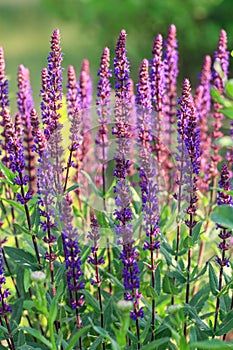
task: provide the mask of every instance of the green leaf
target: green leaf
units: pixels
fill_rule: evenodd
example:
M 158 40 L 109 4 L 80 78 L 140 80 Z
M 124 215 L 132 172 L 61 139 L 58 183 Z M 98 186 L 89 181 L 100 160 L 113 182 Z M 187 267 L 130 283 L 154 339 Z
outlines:
M 89 350 L 96 350 L 98 346 L 102 341 L 103 340 L 103 336 L 101 334 L 99 337 L 95 339 L 95 340 L 92 344 L 90 348 L 89 346 Z
M 232 137 L 228 136 L 224 136 L 222 137 L 217 140 L 216 139 L 216 144 L 221 146 L 222 147 L 233 147 L 233 141 Z
M 220 94 L 215 88 L 211 87 L 211 95 L 214 100 L 217 100 L 215 101 L 219 103 L 223 106 L 226 107 L 230 107 L 232 106 L 232 102 L 228 100 L 227 99 L 222 97 Z
M 40 214 L 39 207 L 37 204 L 33 206 L 33 210 L 31 216 L 31 224 L 34 230 L 34 232 L 38 232 L 38 231 L 40 224 Z
M 192 242 L 194 246 L 198 241 L 201 234 L 202 221 L 199 221 L 195 226 L 193 229 L 192 238 Z
M 116 184 L 116 178 L 114 178 L 112 183 L 106 192 L 104 196 L 104 198 L 108 198 L 112 193 L 112 191 L 114 187 Z
M 193 241 L 192 237 L 188 236 L 184 239 L 183 244 L 184 248 L 192 248 L 193 246 Z
M 75 346 L 80 337 L 86 332 L 87 332 L 90 327 L 89 325 L 84 327 L 80 330 L 81 331 L 75 332 L 70 341 L 68 347 L 67 345 L 66 350 L 73 350 L 73 349 Z
M 188 314 L 189 315 L 191 319 L 193 319 L 198 326 L 199 329 L 203 329 L 208 335 L 212 335 L 212 333 L 210 329 L 201 319 L 198 315 L 196 310 L 195 307 L 191 307 L 190 305 L 186 304 L 185 304 L 184 308 L 184 312 Z
M 160 268 L 158 265 L 155 271 L 155 288 L 157 295 L 160 295 L 161 289 L 161 279 L 160 272 Z
M 65 192 L 65 194 L 66 194 L 75 190 L 75 189 L 83 187 L 83 186 L 79 184 L 76 184 L 68 188 Z
M 218 339 L 211 339 L 213 340 L 209 340 L 197 342 L 190 344 L 189 345 L 190 348 L 196 348 L 205 350 L 207 349 L 212 350 L 233 350 L 233 346 L 232 342 L 231 344 L 220 340 Z
M 147 297 L 150 297 L 154 299 L 158 296 L 157 295 L 155 289 L 151 286 L 150 285 L 146 287 L 146 293 Z
M 209 277 L 210 285 L 210 289 L 213 295 L 216 296 L 218 295 L 218 280 L 215 272 L 211 264 L 209 264 Z
M 104 271 L 104 270 L 100 268 L 100 270 L 104 275 L 105 276 L 110 277 L 111 281 L 112 281 L 123 291 L 124 291 L 124 287 L 122 283 L 114 276 L 106 271 Z
M 233 107 L 224 107 L 226 108 L 222 108 L 220 111 L 220 112 L 230 119 L 233 119 Z
M 5 246 L 4 250 L 11 260 L 12 259 L 17 265 L 26 266 L 32 268 L 34 271 L 34 269 L 38 269 L 37 266 L 37 262 L 34 256 L 28 252 L 25 252 L 23 249 L 6 246 Z
M 210 216 L 211 220 L 216 223 L 224 227 L 233 229 L 233 207 L 226 205 L 222 205 L 214 208 L 214 209 Z
M 233 98 L 233 79 L 229 79 L 226 83 L 225 85 L 225 89 L 227 94 L 230 98 Z
M 174 286 L 174 282 L 173 278 L 171 278 L 166 275 L 165 275 L 163 279 L 162 288 L 163 288 L 163 292 L 168 294 L 177 295 L 178 291 L 178 289 Z
M 85 176 L 88 181 L 88 182 L 93 190 L 97 196 L 102 198 L 103 196 L 101 190 L 100 192 L 96 186 L 88 173 L 82 170 L 81 173 Z
M 4 201 L 8 203 L 15 208 L 24 213 L 24 209 L 23 205 L 13 200 L 8 199 L 4 198 L 0 198 L 0 200 Z
M 85 296 L 85 299 L 88 304 L 92 306 L 97 313 L 100 313 L 100 307 L 98 301 L 93 297 L 91 293 L 90 294 L 87 290 L 83 290 L 82 292 Z
M 13 225 L 19 232 L 19 234 L 23 232 L 27 234 L 31 235 L 34 233 L 25 227 L 16 223 L 13 224 Z
M 56 319 L 58 310 L 59 303 L 58 301 L 60 297 L 63 292 L 63 290 L 64 284 L 62 280 L 61 280 L 57 290 L 56 293 L 56 295 L 54 296 L 50 305 L 49 312 L 49 321 L 52 325 Z
M 221 66 L 220 60 L 216 59 L 218 60 L 215 60 L 213 66 L 214 70 L 218 73 L 219 77 L 223 80 L 225 79 L 225 75 L 223 70 Z
M 1 161 L 0 163 L 0 170 L 1 172 L 8 181 L 10 184 L 14 184 L 14 179 L 16 176 L 16 174 L 15 174 L 8 169 Z
M 14 304 L 13 310 L 11 316 L 11 318 L 10 327 L 12 331 L 15 327 L 16 329 L 20 323 L 22 315 L 23 305 L 24 300 L 23 298 L 19 298 Z
M 52 345 L 38 330 L 34 329 L 25 326 L 20 328 L 21 330 L 25 330 L 26 332 L 34 337 L 44 344 L 49 348 L 47 349 L 52 349 Z
M 158 347 L 169 342 L 170 338 L 166 337 L 160 339 L 158 339 L 154 341 L 150 342 L 150 344 L 144 345 L 142 348 L 141 346 L 141 350 L 154 350 Z
M 233 310 L 231 310 L 227 315 L 223 322 L 222 323 L 219 330 L 216 332 L 216 336 L 220 336 L 225 334 L 232 330 L 233 328 Z

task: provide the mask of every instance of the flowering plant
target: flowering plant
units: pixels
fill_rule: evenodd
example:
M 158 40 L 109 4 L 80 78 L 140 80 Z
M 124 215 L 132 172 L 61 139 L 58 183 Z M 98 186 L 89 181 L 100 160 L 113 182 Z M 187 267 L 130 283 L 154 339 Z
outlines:
M 0 266 L 0 349 L 21 350 L 124 349 L 159 350 L 172 349 L 233 349 L 232 336 L 233 329 L 232 252 L 233 207 L 232 202 L 232 128 L 227 117 L 233 119 L 233 83 L 228 78 L 229 57 L 226 32 L 221 29 L 218 46 L 211 65 L 211 56 L 205 56 L 199 84 L 193 93 L 189 79 L 184 80 L 181 90 L 178 86 L 178 45 L 175 27 L 172 23 L 165 40 L 160 33 L 155 38 L 151 56 L 141 62 L 135 92 L 126 47 L 126 31 L 122 30 L 117 40 L 113 65 L 109 48 L 105 47 L 100 60 L 97 91 L 93 87 L 89 61 L 83 60 L 79 76 L 72 65 L 68 67 L 66 89 L 63 83 L 62 55 L 59 29 L 53 31 L 47 67 L 42 69 L 42 79 L 40 111 L 35 108 L 28 69 L 20 64 L 18 72 L 17 112 L 15 116 L 10 108 L 4 52 L 0 47 L 1 186 L 0 211 L 1 215 Z

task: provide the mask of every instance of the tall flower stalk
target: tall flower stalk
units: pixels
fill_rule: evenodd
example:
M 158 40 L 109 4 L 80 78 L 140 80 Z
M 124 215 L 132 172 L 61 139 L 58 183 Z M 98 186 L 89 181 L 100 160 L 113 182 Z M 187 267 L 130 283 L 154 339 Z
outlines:
M 62 234 L 62 238 L 65 260 L 66 272 L 68 287 L 70 298 L 70 303 L 73 310 L 75 310 L 76 318 L 76 327 L 79 331 L 82 327 L 82 322 L 80 314 L 80 309 L 84 303 L 84 297 L 82 293 L 82 289 L 84 289 L 84 285 L 83 272 L 81 266 L 80 250 L 78 238 L 79 238 L 79 234 L 76 228 L 74 228 L 72 223 L 73 219 L 72 211 L 71 207 L 72 201 L 67 194 L 62 200 L 60 211 L 61 217 Z M 82 340 L 80 336 L 78 350 L 82 350 Z
M 232 234 L 232 230 L 227 229 L 227 228 L 217 224 L 217 229 L 221 231 L 218 235 L 221 240 L 218 247 L 222 255 L 216 257 L 216 262 L 220 267 L 218 283 L 218 290 L 220 294 L 223 284 L 223 276 L 224 268 L 230 266 L 229 259 L 226 255 L 226 253 L 230 248 L 228 241 Z M 228 205 L 232 206 L 233 204 L 232 196 L 227 193 L 230 189 L 230 173 L 228 167 L 226 163 L 222 165 L 220 181 L 218 183 L 221 190 L 217 192 L 217 205 L 219 206 L 224 205 Z M 213 331 L 216 331 L 218 319 L 220 304 L 220 298 L 219 293 L 216 300 L 215 314 Z M 224 339 L 225 337 L 227 335 L 224 335 Z
M 186 226 L 188 227 L 189 233 L 189 237 L 191 238 L 193 234 L 193 230 L 197 222 L 195 219 L 195 216 L 197 208 L 196 204 L 198 199 L 197 194 L 197 188 L 196 184 L 198 175 L 200 170 L 200 131 L 197 124 L 198 121 L 193 99 L 191 92 L 191 88 L 189 80 L 185 79 L 183 86 L 182 97 L 180 104 L 180 113 L 183 114 L 184 124 L 183 146 L 185 147 L 189 161 L 186 171 L 184 175 L 186 177 L 187 185 L 187 197 L 188 207 L 185 211 L 188 217 L 185 221 Z M 192 251 L 190 247 L 188 250 L 187 277 L 186 290 L 186 296 L 185 301 L 187 305 L 189 303 L 190 291 L 190 281 L 191 265 Z M 185 323 L 184 328 L 184 334 L 187 335 L 187 323 Z
M 6 279 L 4 275 L 5 268 L 4 267 L 4 262 L 2 250 L 2 244 L 7 240 L 3 240 L 2 242 L 1 240 L 0 251 L 0 320 L 1 326 L 5 326 L 8 332 L 7 338 L 6 340 L 8 344 L 9 349 L 12 350 L 16 350 L 16 345 L 15 347 L 14 339 L 11 332 L 10 324 L 8 316 L 9 313 L 12 312 L 12 308 L 10 306 L 7 301 L 8 297 L 10 294 L 9 289 L 4 287 L 6 283 Z
M 103 200 L 103 206 L 105 211 L 107 210 L 106 203 L 105 195 L 106 191 L 106 167 L 108 159 L 108 148 L 109 144 L 108 137 L 108 125 L 110 122 L 110 116 L 111 112 L 110 105 L 110 96 L 111 92 L 110 79 L 112 75 L 110 68 L 110 50 L 105 46 L 101 59 L 100 68 L 98 73 L 99 79 L 97 90 L 97 100 L 96 100 L 98 120 L 99 125 L 98 130 L 95 141 L 96 146 L 95 151 L 96 156 L 99 161 L 101 165 L 102 188 Z
M 100 238 L 99 227 L 98 221 L 93 211 L 91 211 L 91 222 L 90 226 L 91 230 L 88 235 L 88 237 L 93 243 L 91 250 L 91 254 L 88 258 L 88 263 L 89 263 L 93 265 L 95 269 L 95 277 L 91 279 L 91 284 L 95 286 L 97 286 L 98 292 L 98 299 L 100 308 L 101 322 L 101 326 L 104 330 L 104 317 L 102 300 L 101 289 L 102 280 L 100 274 L 99 267 L 101 264 L 105 264 L 104 258 L 102 257 L 98 257 L 99 242 L 98 244 L 98 242 Z M 106 348 L 105 344 L 103 341 L 102 346 L 103 350 L 107 349 Z
M 157 237 L 160 231 L 158 224 L 159 220 L 157 190 L 157 185 L 155 181 L 156 177 L 155 161 L 154 161 L 151 149 L 152 134 L 151 133 L 151 120 L 152 112 L 150 83 L 148 71 L 148 62 L 145 58 L 141 65 L 139 73 L 139 82 L 137 85 L 137 89 L 136 102 L 138 123 L 137 121 L 139 153 L 140 163 L 139 172 L 140 180 L 139 184 L 141 188 L 142 200 L 142 208 L 144 215 L 146 235 L 149 239 L 145 241 L 144 250 L 148 250 L 150 253 L 150 263 L 149 267 L 151 274 L 151 284 L 153 289 L 155 289 L 155 272 L 156 268 L 155 261 L 155 251 L 161 246 Z M 155 316 L 155 298 L 152 296 L 152 314 L 151 318 L 152 334 L 152 340 L 154 340 Z
M 28 174 L 24 175 L 25 167 L 25 163 L 24 150 L 22 140 L 18 138 L 15 129 L 14 124 L 10 116 L 9 112 L 5 111 L 4 114 L 5 128 L 5 132 L 7 143 L 7 149 L 9 156 L 10 168 L 16 175 L 14 180 L 15 184 L 20 185 L 20 192 L 17 192 L 16 197 L 17 201 L 21 203 L 24 207 L 29 231 L 32 231 L 32 227 L 30 215 L 28 206 L 28 202 L 32 197 L 32 193 L 29 189 L 26 193 L 24 186 L 28 185 L 29 179 Z M 39 252 L 36 235 L 33 232 L 32 239 L 38 263 L 41 264 Z
M 177 47 L 178 45 L 176 35 L 176 27 L 173 23 L 169 28 L 168 34 L 164 44 L 165 48 L 164 55 L 164 64 L 165 86 L 166 91 L 165 96 L 165 113 L 168 118 L 169 122 L 169 151 L 172 144 L 172 133 L 174 132 L 172 128 L 176 120 L 175 115 L 176 117 L 177 91 L 178 63 L 178 52 Z
M 130 126 L 128 121 L 129 115 L 129 92 L 128 88 L 129 70 L 129 64 L 126 52 L 126 31 L 122 30 L 118 39 L 115 51 L 116 56 L 114 60 L 115 86 L 115 125 L 113 128 L 113 133 L 116 137 L 117 150 L 115 156 L 115 167 L 114 174 L 117 182 L 114 188 L 115 196 L 115 203 L 118 208 L 115 210 L 116 224 L 116 233 L 121 236 L 120 241 L 122 248 L 120 258 L 123 264 L 123 277 L 125 292 L 125 299 L 133 301 L 134 307 L 130 317 L 136 321 L 136 328 L 138 341 L 137 348 L 140 349 L 140 332 L 139 328 L 138 317 L 143 317 L 143 310 L 139 306 L 139 302 L 141 295 L 138 291 L 140 286 L 139 275 L 139 270 L 137 262 L 138 254 L 134 245 L 132 223 L 132 211 L 130 207 L 131 197 L 129 186 L 127 182 L 127 172 L 130 166 L 130 162 L 128 158 L 130 135 Z
M 159 188 L 159 182 L 161 182 L 161 178 L 166 178 L 167 176 L 167 171 L 164 167 L 167 158 L 167 151 L 163 142 L 164 123 L 165 111 L 164 107 L 165 85 L 165 74 L 163 58 L 163 38 L 161 34 L 158 34 L 155 39 L 152 52 L 153 56 L 151 63 L 151 72 L 150 77 L 151 81 L 151 85 L 152 105 L 155 112 L 155 119 L 153 127 L 155 127 L 156 133 L 154 137 L 156 140 L 155 145 L 156 163 L 157 161 L 158 172 L 163 175 L 160 177 L 157 176 L 157 183 Z
M 46 148 L 43 152 L 40 164 L 38 180 L 38 185 L 40 197 L 39 204 L 41 205 L 40 214 L 44 219 L 41 223 L 44 232 L 47 232 L 47 236 L 44 237 L 44 241 L 48 244 L 48 251 L 45 255 L 45 259 L 49 261 L 52 290 L 53 295 L 55 295 L 56 291 L 54 283 L 54 266 L 53 262 L 56 258 L 56 255 L 53 251 L 53 246 L 56 241 L 56 236 L 52 234 L 52 228 L 56 227 L 55 218 L 54 206 L 56 202 L 59 208 L 60 208 L 63 192 L 62 179 L 63 181 L 62 166 L 63 149 L 61 144 L 62 140 L 61 131 L 62 125 L 59 120 L 60 118 L 60 110 L 62 106 L 62 70 L 61 66 L 62 58 L 60 43 L 60 33 L 58 29 L 56 29 L 51 36 L 51 51 L 48 57 L 48 67 L 42 70 L 42 85 L 41 94 L 42 100 L 41 104 L 42 116 L 42 121 L 47 142 Z
M 22 65 L 20 65 L 18 69 L 18 85 L 17 100 L 19 115 L 21 117 L 24 136 L 23 138 L 24 144 L 26 167 L 29 177 L 29 187 L 33 193 L 36 191 L 35 184 L 35 156 L 32 150 L 33 138 L 31 133 L 30 116 L 30 112 L 34 105 L 32 96 L 32 92 L 30 82 L 30 75 L 29 70 Z
M 110 100 L 111 90 L 110 79 L 112 75 L 110 68 L 110 52 L 109 48 L 105 47 L 102 55 L 101 60 L 100 67 L 98 72 L 99 80 L 97 88 L 97 100 L 96 100 L 98 120 L 99 126 L 95 141 L 96 146 L 95 150 L 95 154 L 101 165 L 101 181 L 99 181 L 102 185 L 103 203 L 103 207 L 105 211 L 107 210 L 105 194 L 106 194 L 106 170 L 108 158 L 108 149 L 109 145 L 108 136 L 108 126 L 110 122 L 110 113 L 111 115 Z M 107 245 L 108 267 L 108 272 L 111 273 L 111 251 L 109 242 L 109 238 L 107 238 Z M 112 294 L 112 285 L 110 281 L 109 286 L 109 290 Z
M 1 133 L 2 138 L 0 142 L 1 152 L 0 151 L 1 157 L 1 161 L 5 166 L 9 167 L 9 155 L 7 149 L 8 140 L 5 131 L 5 122 L 6 124 L 5 116 L 8 116 L 9 109 L 10 103 L 8 93 L 9 84 L 8 79 L 5 72 L 5 64 L 4 51 L 2 47 L 0 47 L 0 113 L 1 119 L 0 124 L 3 129 Z M 10 209 L 12 221 L 12 229 L 14 233 L 15 239 L 15 243 L 16 247 L 19 247 L 18 239 L 16 235 L 16 229 L 14 225 L 15 221 L 15 211 L 12 205 Z M 13 196 L 12 191 L 9 186 L 5 186 L 6 196 L 8 199 L 12 199 Z M 3 202 L 1 202 L 3 208 L 5 208 Z
M 208 178 L 211 186 L 210 203 L 214 204 L 215 200 L 215 192 L 214 188 L 216 187 L 217 178 L 219 174 L 218 170 L 217 165 L 222 159 L 222 157 L 219 153 L 220 146 L 217 144 L 217 140 L 223 136 L 221 129 L 222 125 L 223 114 L 221 112 L 222 105 L 217 102 L 213 102 L 213 112 L 212 116 L 213 120 L 213 130 L 211 134 L 212 140 L 211 146 L 212 152 L 208 170 Z M 227 35 L 225 30 L 221 30 L 219 35 L 218 50 L 214 54 L 213 84 L 213 86 L 219 93 L 221 96 L 225 91 L 225 82 L 227 78 L 228 74 L 229 56 L 229 51 L 227 51 Z
M 69 147 L 69 155 L 66 167 L 66 172 L 64 185 L 63 192 L 65 192 L 67 186 L 69 175 L 69 170 L 73 163 L 72 159 L 74 152 L 77 152 L 81 141 L 81 133 L 80 129 L 81 121 L 81 114 L 80 97 L 79 90 L 77 85 L 76 74 L 73 66 L 68 66 L 67 87 L 67 107 L 69 119 L 71 123 L 70 132 L 70 137 L 71 143 Z M 76 192 L 78 195 L 79 206 L 81 207 L 80 191 L 78 188 Z
M 210 82 L 212 77 L 211 70 L 211 56 L 206 55 L 204 59 L 202 70 L 200 77 L 200 82 L 196 90 L 194 98 L 195 106 L 199 122 L 200 132 L 200 170 L 202 177 L 200 176 L 198 179 L 198 188 L 202 193 L 206 194 L 209 188 L 208 183 L 208 169 L 211 150 L 211 137 L 208 133 L 208 123 L 210 115 L 211 109 Z M 204 255 L 205 245 L 205 241 L 202 241 L 200 247 L 198 261 L 198 267 L 202 266 L 203 259 Z M 212 203 L 209 208 L 205 208 L 205 215 L 208 219 L 212 209 Z M 204 228 L 204 232 L 207 232 L 209 224 L 209 218 L 206 223 Z M 194 288 L 194 295 L 197 290 L 197 284 Z

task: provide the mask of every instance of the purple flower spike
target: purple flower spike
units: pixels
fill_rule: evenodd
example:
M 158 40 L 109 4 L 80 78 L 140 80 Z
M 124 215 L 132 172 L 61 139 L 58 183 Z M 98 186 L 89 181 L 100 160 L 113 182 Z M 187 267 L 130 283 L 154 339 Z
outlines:
M 127 35 L 125 30 L 122 30 L 119 36 L 116 46 L 115 52 L 116 56 L 114 59 L 114 63 L 115 83 L 115 90 L 116 98 L 121 100 L 127 103 L 129 98 L 129 90 L 128 86 L 129 74 L 129 62 L 127 57 L 126 42 L 126 37 Z
M 211 70 L 211 57 L 207 55 L 204 59 L 202 71 L 200 77 L 200 82 L 196 90 L 194 99 L 196 111 L 200 128 L 200 152 L 201 156 L 200 161 L 200 169 L 203 174 L 208 174 L 208 165 L 210 156 L 211 144 L 211 138 L 208 134 L 208 120 L 210 116 L 211 101 L 210 88 L 210 82 L 212 77 Z M 206 192 L 208 189 L 208 184 L 206 176 L 203 179 L 199 177 L 199 183 L 198 187 L 202 192 Z
M 115 87 L 116 89 L 115 94 L 116 98 L 115 105 L 115 125 L 112 132 L 116 136 L 117 150 L 114 158 L 116 163 L 114 172 L 117 182 L 116 186 L 114 187 L 115 197 L 115 203 L 118 208 L 115 210 L 116 224 L 116 233 L 122 237 L 119 240 L 123 246 L 121 251 L 120 258 L 123 264 L 123 272 L 122 274 L 125 291 L 125 300 L 134 300 L 136 303 L 134 306 L 134 310 L 135 314 L 137 311 L 136 293 L 140 286 L 139 273 L 140 273 L 137 262 L 138 254 L 135 247 L 133 247 L 133 230 L 131 222 L 132 218 L 132 211 L 130 207 L 131 195 L 127 179 L 128 170 L 130 166 L 130 162 L 128 158 L 129 146 L 131 131 L 129 123 L 130 106 L 129 103 L 129 65 L 126 53 L 126 34 L 125 30 L 122 30 L 118 39 L 115 51 L 116 55 L 114 59 Z
M 77 229 L 73 227 L 72 221 L 73 221 L 72 209 L 70 208 L 71 203 L 67 195 L 63 200 L 61 206 L 61 214 L 62 236 L 63 246 L 65 257 L 66 273 L 67 277 L 68 289 L 70 293 L 70 301 L 72 308 L 78 310 L 84 303 L 83 295 L 79 293 L 84 287 L 83 272 L 81 268 L 80 250 L 79 245 L 78 239 L 79 235 Z
M 100 287 L 102 280 L 99 273 L 99 266 L 106 263 L 103 257 L 98 257 L 99 242 L 100 236 L 99 230 L 100 230 L 99 226 L 98 221 L 93 211 L 91 211 L 91 225 L 90 223 L 91 230 L 88 234 L 88 238 L 93 242 L 91 254 L 88 258 L 88 263 L 92 264 L 94 266 L 96 274 L 95 273 L 95 278 L 91 278 L 91 284 L 93 285 L 97 285 L 97 287 Z
M 4 286 L 6 283 L 6 279 L 4 275 L 5 270 L 4 265 L 4 261 L 3 256 L 2 249 L 0 246 L 0 317 L 5 316 L 10 312 L 12 312 L 12 308 L 10 306 L 7 302 L 7 300 L 8 296 L 12 293 L 10 293 L 8 288 L 5 289 Z M 2 242 L 1 243 L 2 245 Z
M 169 119 L 170 126 L 175 123 L 176 107 L 175 109 L 177 96 L 176 90 L 177 88 L 178 64 L 178 52 L 177 47 L 176 30 L 176 26 L 173 24 L 171 24 L 165 44 L 164 58 L 165 84 L 166 91 L 165 100 L 165 107 L 166 113 Z
M 223 191 L 218 191 L 217 198 L 217 204 L 220 205 L 233 205 L 232 196 L 227 193 L 227 191 L 231 190 L 230 185 L 230 173 L 228 169 L 228 167 L 226 163 L 225 162 L 222 166 L 221 175 L 220 181 L 218 182 L 219 186 Z
M 57 28 L 53 33 L 51 40 L 51 51 L 48 57 L 48 69 L 44 68 L 42 71 L 42 85 L 41 96 L 43 100 L 41 104 L 42 116 L 42 120 L 46 127 L 46 131 L 49 135 L 57 126 L 57 123 L 60 117 L 60 113 L 59 112 L 62 106 L 62 69 L 61 67 L 62 57 L 60 45 L 60 33 Z
M 229 51 L 227 51 L 227 35 L 225 31 L 221 30 L 219 38 L 218 49 L 214 54 L 213 87 L 222 95 L 225 91 L 225 82 L 227 78 L 228 74 L 229 56 Z M 213 107 L 213 111 L 212 115 L 213 121 L 212 126 L 213 124 L 213 130 L 211 134 L 212 140 L 211 146 L 212 150 L 211 160 L 209 165 L 208 174 L 208 180 L 214 181 L 219 174 L 217 167 L 217 164 L 222 160 L 222 156 L 219 153 L 220 146 L 216 144 L 216 141 L 224 135 L 221 130 L 222 124 L 222 120 L 224 117 L 221 111 L 222 105 L 218 102 L 214 102 Z M 223 77 L 219 70 L 219 69 L 223 71 Z
M 35 157 L 32 150 L 33 144 L 33 139 L 31 130 L 30 115 L 31 109 L 33 108 L 34 104 L 32 96 L 32 92 L 30 82 L 30 75 L 29 70 L 22 65 L 20 65 L 18 69 L 18 88 L 17 99 L 19 114 L 22 120 L 22 123 L 24 135 L 25 154 L 26 164 L 26 169 L 29 175 L 29 186 L 34 193 L 35 189 Z
M 76 104 L 78 91 L 77 86 L 77 82 L 75 70 L 73 66 L 71 64 L 68 68 L 67 81 L 67 108 L 69 117 L 70 117 L 71 119 L 75 112 L 75 108 Z
M 153 134 L 153 139 L 155 143 L 154 149 L 156 156 L 156 160 L 157 164 L 158 172 L 162 176 L 157 176 L 158 187 L 162 187 L 170 182 L 168 181 L 169 175 L 168 171 L 170 167 L 170 161 L 167 146 L 164 144 L 168 144 L 169 128 L 168 120 L 166 120 L 165 107 L 165 67 L 164 62 L 162 58 L 163 52 L 163 38 L 161 34 L 158 34 L 155 39 L 152 52 L 153 56 L 151 63 L 151 70 L 150 74 L 151 86 L 152 103 L 155 116 L 153 121 L 152 128 L 155 130 Z
M 177 166 L 179 173 L 176 183 L 179 189 L 177 194 L 173 195 L 178 201 L 178 211 L 180 214 L 181 204 L 182 200 L 186 199 L 189 204 L 190 208 L 192 207 L 195 213 L 195 206 L 190 201 L 195 203 L 196 199 L 195 191 L 197 190 L 195 184 L 197 180 L 195 176 L 199 174 L 200 166 L 200 151 L 199 147 L 200 143 L 199 130 L 197 126 L 197 116 L 192 95 L 191 94 L 191 88 L 189 80 L 185 79 L 183 84 L 182 97 L 178 102 L 180 107 L 177 113 L 178 118 L 177 125 L 177 129 L 178 133 L 177 140 L 178 145 L 177 148 L 178 151 L 176 155 Z M 193 195 L 193 199 L 191 200 L 192 195 Z M 187 193 L 185 198 L 185 192 Z M 186 186 L 186 191 L 184 190 Z
M 231 190 L 230 183 L 231 178 L 230 177 L 230 173 L 228 167 L 226 163 L 225 162 L 222 166 L 220 180 L 218 183 L 221 190 L 222 191 L 218 191 L 217 196 L 217 205 L 227 205 L 232 206 L 233 204 L 232 196 L 227 193 L 227 191 Z M 230 246 L 227 241 L 231 236 L 232 235 L 232 231 L 224 227 L 217 224 L 217 229 L 220 229 L 219 237 L 221 241 L 218 246 L 218 247 L 222 253 L 221 257 L 217 256 L 216 261 L 220 266 L 222 270 L 224 266 L 229 266 L 229 259 L 225 257 L 225 252 L 230 249 Z
M 7 149 L 7 142 L 5 134 L 5 126 L 4 115 L 6 110 L 9 106 L 8 87 L 8 80 L 5 74 L 5 66 L 4 51 L 2 47 L 0 47 L 0 107 L 1 125 L 3 128 L 1 135 L 4 139 L 0 141 L 1 148 L 3 152 L 2 160 L 3 164 L 8 165 L 8 157 L 6 147 Z
M 163 111 L 164 105 L 165 83 L 164 67 L 164 63 L 162 59 L 163 49 L 163 38 L 161 34 L 158 34 L 155 39 L 152 52 L 153 56 L 153 58 L 151 64 L 151 76 L 150 74 L 151 83 L 152 105 L 154 106 L 154 110 L 160 115 Z M 161 120 L 158 120 L 157 124 L 161 123 Z M 158 114 L 158 118 L 162 117 Z
M 97 98 L 96 102 L 99 126 L 95 141 L 96 147 L 95 151 L 97 159 L 99 160 L 104 168 L 102 170 L 102 178 L 105 170 L 108 159 L 107 155 L 108 153 L 108 147 L 109 143 L 108 138 L 108 125 L 110 122 L 110 116 L 111 112 L 110 105 L 110 98 L 111 90 L 110 79 L 112 75 L 110 68 L 110 50 L 105 46 L 101 59 L 100 68 L 98 73 L 99 79 L 97 90 Z
M 101 165 L 101 173 L 97 175 L 96 181 L 98 185 L 102 185 L 103 195 L 106 191 L 105 175 L 108 159 L 108 148 L 109 144 L 108 137 L 108 125 L 110 122 L 110 117 L 111 113 L 110 102 L 111 89 L 110 80 L 112 73 L 110 69 L 110 52 L 109 48 L 105 47 L 101 58 L 100 67 L 98 72 L 99 80 L 97 88 L 97 100 L 96 100 L 98 120 L 99 125 L 97 134 L 95 140 L 95 156 L 99 161 Z M 103 202 L 104 207 L 106 210 L 106 202 L 104 197 Z
M 214 68 L 213 77 L 213 82 L 216 89 L 221 93 L 225 92 L 224 83 L 224 79 L 227 79 L 228 75 L 229 57 L 229 51 L 227 51 L 227 35 L 226 31 L 222 29 L 220 32 L 218 45 L 218 49 L 214 54 L 214 61 L 215 63 L 219 63 L 225 77 L 221 77 L 218 72 Z

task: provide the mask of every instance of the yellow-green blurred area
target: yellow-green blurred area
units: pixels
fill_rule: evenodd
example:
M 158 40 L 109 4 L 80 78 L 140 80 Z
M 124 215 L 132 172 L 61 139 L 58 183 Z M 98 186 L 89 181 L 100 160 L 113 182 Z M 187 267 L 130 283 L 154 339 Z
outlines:
M 14 97 L 17 90 L 16 78 L 18 65 L 21 63 L 30 69 L 34 96 L 37 107 L 39 103 L 40 77 L 40 71 L 47 63 L 46 59 L 50 50 L 49 42 L 52 31 L 56 28 L 60 28 L 62 39 L 62 48 L 64 55 L 63 65 L 64 69 L 64 78 L 66 80 L 67 66 L 73 63 L 78 73 L 83 58 L 89 58 L 91 65 L 91 71 L 95 84 L 97 80 L 97 73 L 100 57 L 104 46 L 110 46 L 113 58 L 115 44 L 121 29 L 126 29 L 128 36 L 127 43 L 128 53 L 131 64 L 131 74 L 133 79 L 137 81 L 138 68 L 142 59 L 145 57 L 150 59 L 154 36 L 160 32 L 165 38 L 169 25 L 173 22 L 177 27 L 177 33 L 179 44 L 180 66 L 179 64 L 180 73 L 179 82 L 185 77 L 189 77 L 194 85 L 201 67 L 204 55 L 208 54 L 212 55 L 217 46 L 219 32 L 222 27 L 227 30 L 229 41 L 229 50 L 233 48 L 233 27 L 232 23 L 233 5 L 232 0 L 0 0 L 0 43 L 4 48 L 7 67 L 6 72 L 10 80 L 10 90 L 13 107 L 15 107 Z

